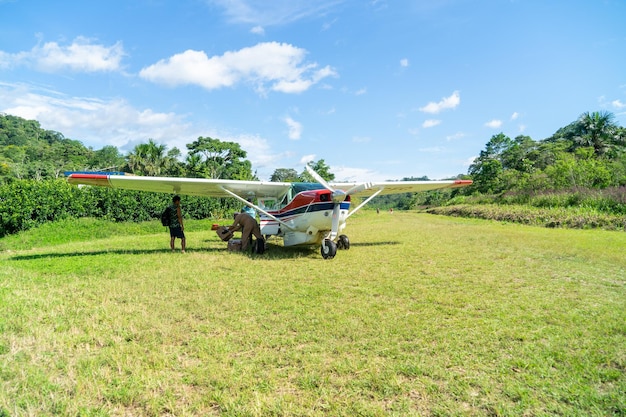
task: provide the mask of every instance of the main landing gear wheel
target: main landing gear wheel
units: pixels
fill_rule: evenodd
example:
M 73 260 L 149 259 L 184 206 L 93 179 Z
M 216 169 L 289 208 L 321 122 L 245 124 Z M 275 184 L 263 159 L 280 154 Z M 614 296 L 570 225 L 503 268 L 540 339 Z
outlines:
M 350 242 L 347 236 L 345 235 L 340 235 L 338 238 L 337 244 L 337 248 L 341 250 L 346 250 L 350 248 Z
M 322 243 L 321 250 L 321 255 L 322 255 L 324 259 L 332 259 L 336 255 L 337 249 L 337 245 L 332 241 L 328 239 L 327 238 L 323 244 Z

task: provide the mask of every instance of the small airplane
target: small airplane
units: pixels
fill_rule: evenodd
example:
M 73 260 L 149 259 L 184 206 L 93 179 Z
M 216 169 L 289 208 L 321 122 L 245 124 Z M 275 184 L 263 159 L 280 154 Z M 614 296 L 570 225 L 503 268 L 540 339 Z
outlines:
M 351 243 L 345 234 L 340 234 L 346 226 L 346 220 L 377 196 L 382 195 L 417 192 L 438 189 L 464 187 L 472 184 L 472 180 L 372 182 L 351 183 L 345 182 L 328 183 L 307 164 L 306 169 L 318 183 L 249 181 L 233 180 L 140 176 L 103 173 L 68 173 L 68 183 L 99 186 L 131 190 L 211 197 L 232 197 L 255 210 L 259 213 L 261 234 L 267 237 L 276 236 L 283 239 L 283 246 L 310 245 L 321 244 L 321 254 L 324 259 L 333 259 L 338 249 L 349 249 Z M 352 196 L 366 198 L 357 207 L 350 210 Z M 252 203 L 255 198 L 259 204 Z

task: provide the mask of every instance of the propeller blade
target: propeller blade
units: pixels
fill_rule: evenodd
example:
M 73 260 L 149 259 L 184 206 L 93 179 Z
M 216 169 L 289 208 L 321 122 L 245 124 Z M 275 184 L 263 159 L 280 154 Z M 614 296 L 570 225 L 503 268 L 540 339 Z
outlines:
M 305 165 L 305 168 L 313 178 L 327 189 L 332 192 L 336 191 L 319 175 L 319 174 L 308 165 Z
M 372 183 L 367 182 L 369 183 L 364 183 L 358 184 L 354 186 L 345 192 L 347 196 L 362 191 L 366 190 L 372 187 Z

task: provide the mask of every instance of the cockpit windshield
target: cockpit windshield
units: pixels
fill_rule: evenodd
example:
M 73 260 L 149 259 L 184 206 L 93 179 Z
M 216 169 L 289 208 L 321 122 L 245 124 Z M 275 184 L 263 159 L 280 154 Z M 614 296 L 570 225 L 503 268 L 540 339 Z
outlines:
M 305 183 L 300 182 L 296 183 L 292 183 L 291 189 L 292 195 L 292 197 L 299 193 L 303 191 L 317 190 L 324 189 L 324 186 L 318 183 Z
M 318 183 L 314 183 L 294 182 L 291 187 L 285 195 L 281 198 L 280 202 L 276 201 L 272 209 L 279 209 L 285 206 L 290 203 L 297 194 L 304 191 L 319 190 L 324 189 L 324 186 Z

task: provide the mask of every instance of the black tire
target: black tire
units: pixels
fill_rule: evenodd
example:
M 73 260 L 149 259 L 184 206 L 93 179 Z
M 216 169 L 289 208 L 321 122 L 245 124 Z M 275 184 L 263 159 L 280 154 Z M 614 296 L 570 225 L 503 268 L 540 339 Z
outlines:
M 332 241 L 328 239 L 327 239 L 323 245 L 321 247 L 321 254 L 324 259 L 332 259 L 336 255 L 337 249 L 337 245 Z
M 338 239 L 337 244 L 338 249 L 342 250 L 346 250 L 350 249 L 350 242 L 347 236 L 345 235 L 340 235 Z

